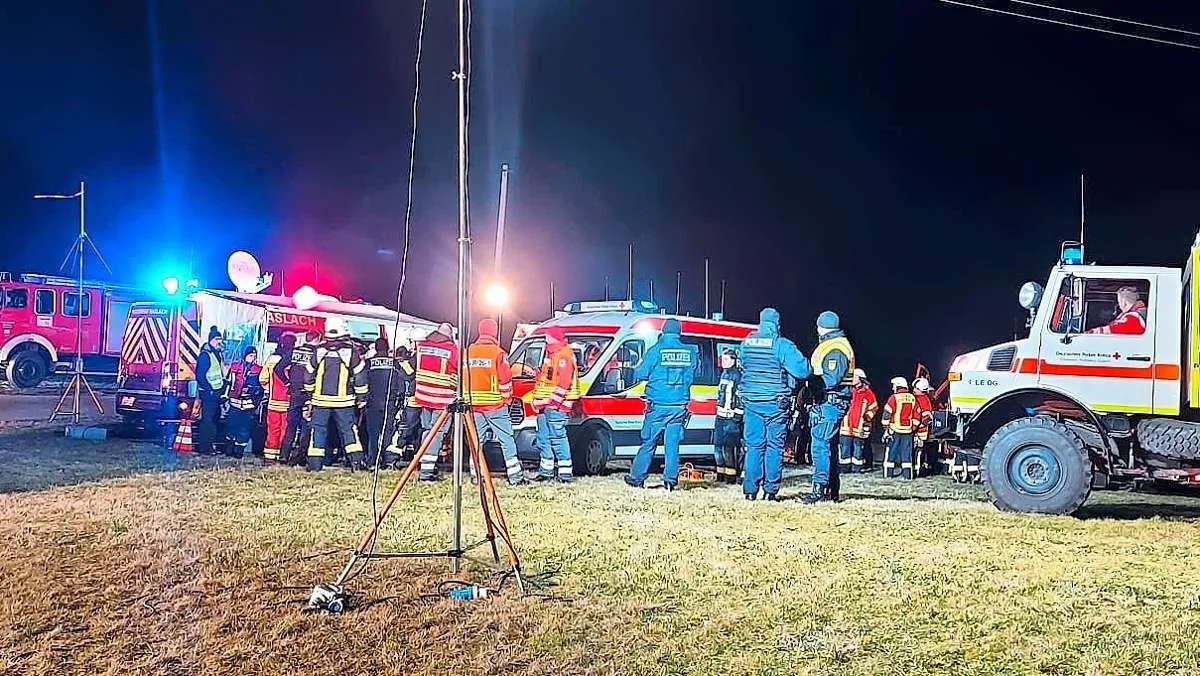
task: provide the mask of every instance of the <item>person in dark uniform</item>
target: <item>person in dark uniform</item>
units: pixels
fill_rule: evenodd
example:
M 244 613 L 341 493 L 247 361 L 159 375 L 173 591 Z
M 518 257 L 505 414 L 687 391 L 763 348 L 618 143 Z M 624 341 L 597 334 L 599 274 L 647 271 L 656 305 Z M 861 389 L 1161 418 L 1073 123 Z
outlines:
M 305 463 L 306 453 L 311 433 L 309 422 L 310 414 L 308 406 L 310 395 L 305 387 L 309 380 L 308 364 L 314 357 L 320 334 L 314 331 L 306 333 L 304 342 L 293 349 L 289 378 L 289 401 L 286 428 L 282 446 L 282 459 L 285 464 L 294 465 L 301 465 Z
M 722 353 L 720 361 L 722 369 L 718 385 L 716 417 L 714 427 L 714 458 L 719 482 L 733 484 L 738 483 L 741 463 L 742 431 L 743 412 L 738 390 L 741 382 L 741 372 L 737 367 L 736 352 L 729 348 Z
M 388 342 L 385 337 L 379 337 L 374 344 L 374 352 L 367 360 L 367 376 L 368 390 L 364 414 L 366 433 L 366 466 L 373 467 L 379 459 L 380 450 L 388 446 L 394 436 L 395 413 L 400 407 L 402 382 L 396 366 L 396 360 L 390 353 Z
M 422 432 L 421 423 L 422 408 L 416 404 L 414 397 L 416 368 L 414 359 L 409 349 L 403 345 L 395 350 L 395 375 L 398 380 L 398 390 L 394 429 L 389 445 L 384 449 L 384 464 L 393 465 L 410 458 L 420 440 Z

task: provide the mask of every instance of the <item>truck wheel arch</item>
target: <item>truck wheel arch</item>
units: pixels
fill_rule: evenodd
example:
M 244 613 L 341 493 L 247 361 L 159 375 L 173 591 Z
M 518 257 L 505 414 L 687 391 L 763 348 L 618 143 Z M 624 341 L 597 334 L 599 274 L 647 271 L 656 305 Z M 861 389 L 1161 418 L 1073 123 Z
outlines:
M 1111 452 L 1115 449 L 1115 442 L 1111 439 L 1098 415 L 1069 394 L 1053 388 L 1039 387 L 1012 390 L 989 401 L 972 416 L 966 425 L 962 440 L 967 448 L 982 448 L 996 431 L 1014 419 L 1048 413 L 1044 410 L 1048 405 L 1054 408 L 1054 412 L 1076 419 L 1087 427 L 1076 426 L 1075 430 L 1089 446 Z
M 25 346 L 32 343 L 46 351 L 49 357 L 51 369 L 58 360 L 58 355 L 57 351 L 51 343 L 44 337 L 36 334 L 21 334 L 11 338 L 0 347 L 0 362 L 4 362 L 9 360 L 11 354 L 21 349 L 29 349 Z

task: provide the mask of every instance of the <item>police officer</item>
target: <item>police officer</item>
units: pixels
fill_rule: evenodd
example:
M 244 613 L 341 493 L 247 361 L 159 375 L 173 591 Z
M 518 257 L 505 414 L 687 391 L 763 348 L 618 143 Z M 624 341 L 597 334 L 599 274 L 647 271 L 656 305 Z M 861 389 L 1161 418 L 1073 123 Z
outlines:
M 747 337 L 739 347 L 737 360 L 742 370 L 742 397 L 744 413 L 744 437 L 746 448 L 743 489 L 746 500 L 755 500 L 760 488 L 767 500 L 777 500 L 782 477 L 782 454 L 787 431 L 787 420 L 790 395 L 796 381 L 808 378 L 812 374 L 809 362 L 792 341 L 781 336 L 779 330 L 780 315 L 773 307 L 761 310 L 759 327 Z
M 286 427 L 281 450 L 283 463 L 291 465 L 303 464 L 311 433 L 308 406 L 311 397 L 306 387 L 310 379 L 308 364 L 313 360 L 320 335 L 316 331 L 310 331 L 305 336 L 305 341 L 293 349 L 291 365 L 288 374 L 288 387 L 289 397 L 286 421 Z
M 837 437 L 841 421 L 849 409 L 855 364 L 853 349 L 841 329 L 838 314 L 828 310 L 819 315 L 817 321 L 818 344 L 811 357 L 812 372 L 816 377 L 813 406 L 810 410 L 812 469 L 812 483 L 810 492 L 802 499 L 805 505 L 838 498 L 838 485 L 837 466 L 832 460 L 832 442 Z
M 699 360 L 698 349 L 695 345 L 685 345 L 681 340 L 681 327 L 678 319 L 670 318 L 665 320 L 659 340 L 649 348 L 634 374 L 634 382 L 646 381 L 646 410 L 641 431 L 642 442 L 625 480 L 632 487 L 642 487 L 647 475 L 659 435 L 664 437 L 663 487 L 669 491 L 677 486 L 679 470 L 679 446 L 683 433 L 691 387 Z
M 317 350 L 307 366 L 311 378 L 305 388 L 312 394 L 312 439 L 307 454 L 307 470 L 320 471 L 324 464 L 327 448 L 329 425 L 334 424 L 351 467 L 362 466 L 362 447 L 357 438 L 354 427 L 355 411 L 358 402 L 365 399 L 367 392 L 364 361 L 353 343 L 343 322 L 336 318 L 328 318 L 325 327 L 325 340 Z
M 379 459 L 380 450 L 392 439 L 396 411 L 400 408 L 401 379 L 396 371 L 396 360 L 391 356 L 387 339 L 381 336 L 374 342 L 374 353 L 367 360 L 367 398 L 364 413 L 366 432 L 366 461 L 368 466 L 374 466 Z
M 384 453 L 384 463 L 390 465 L 397 464 L 415 448 L 421 436 L 421 420 L 422 408 L 416 404 L 414 395 L 416 367 L 411 353 L 407 347 L 401 346 L 395 350 L 394 358 L 396 366 L 395 377 L 399 380 L 398 393 L 400 404 L 395 415 L 394 426 L 395 431 Z

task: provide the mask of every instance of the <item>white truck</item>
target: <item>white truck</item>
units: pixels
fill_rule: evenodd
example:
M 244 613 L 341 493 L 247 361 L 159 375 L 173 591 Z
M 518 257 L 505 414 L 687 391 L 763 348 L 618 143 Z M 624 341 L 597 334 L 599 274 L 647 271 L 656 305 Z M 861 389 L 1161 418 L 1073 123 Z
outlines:
M 1082 244 L 1065 242 L 1058 264 L 1051 270 L 1045 287 L 1032 281 L 1020 288 L 1019 303 L 1030 312 L 1028 337 L 957 356 L 949 369 L 950 405 L 938 435 L 981 457 L 981 475 L 991 502 L 1004 511 L 1072 514 L 1083 504 L 1092 489 L 1160 481 L 1200 486 L 1200 288 L 1194 275 L 1200 263 L 1200 237 L 1198 233 L 1185 268 L 1084 265 Z M 1140 321 L 1114 323 L 1137 296 Z

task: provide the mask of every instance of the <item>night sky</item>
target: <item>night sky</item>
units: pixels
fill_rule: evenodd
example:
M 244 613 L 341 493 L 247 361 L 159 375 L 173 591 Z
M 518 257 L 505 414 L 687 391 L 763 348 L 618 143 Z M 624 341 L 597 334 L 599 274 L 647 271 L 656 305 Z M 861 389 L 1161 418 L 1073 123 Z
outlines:
M 521 317 L 536 320 L 548 314 L 548 281 L 556 281 L 558 303 L 601 296 L 606 273 L 615 294 L 624 292 L 626 246 L 633 241 L 638 296 L 654 281 L 657 300 L 673 307 L 675 270 L 683 270 L 685 309 L 703 313 L 703 259 L 710 256 L 714 310 L 720 278 L 728 279 L 727 316 L 752 322 L 763 304 L 781 309 L 785 331 L 808 352 L 818 311 L 837 309 L 877 386 L 922 358 L 942 372 L 954 353 L 1010 338 L 1020 319 L 1016 290 L 1026 279 L 1044 279 L 1062 241 L 1078 235 L 1078 174 L 1088 180 L 1088 257 L 1101 262 L 1181 265 L 1200 218 L 1200 94 L 1195 85 L 1200 52 L 1045 25 L 924 0 L 795 2 L 680 0 L 486 0 L 473 15 L 471 188 L 477 281 L 490 272 L 500 162 L 512 165 L 507 253 Z M 288 290 L 305 281 L 338 294 L 394 305 L 406 191 L 418 0 L 134 2 L 123 0 L 4 0 L 0 7 L 0 220 L 5 235 L 0 268 L 54 272 L 73 237 L 77 221 L 71 204 L 32 201 L 36 192 L 73 192 L 79 179 L 88 180 L 90 231 L 120 280 L 154 285 L 165 274 L 194 274 L 215 286 L 225 285 L 224 259 L 235 248 L 249 248 L 270 270 L 284 270 Z M 434 319 L 453 318 L 456 222 L 456 2 L 430 2 L 423 64 L 409 271 L 401 309 Z M 1200 30 L 1200 9 L 1176 2 L 1143 2 L 1134 18 Z M 1085 8 L 1128 16 L 1135 3 L 1091 0 Z

